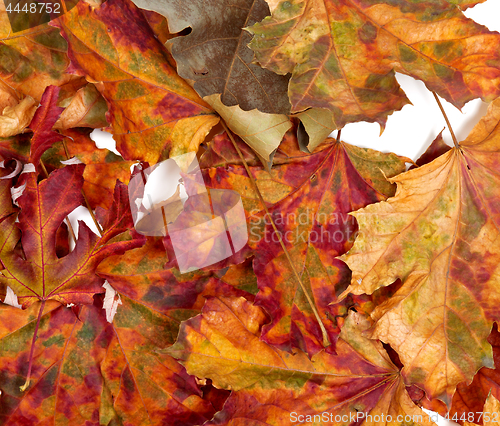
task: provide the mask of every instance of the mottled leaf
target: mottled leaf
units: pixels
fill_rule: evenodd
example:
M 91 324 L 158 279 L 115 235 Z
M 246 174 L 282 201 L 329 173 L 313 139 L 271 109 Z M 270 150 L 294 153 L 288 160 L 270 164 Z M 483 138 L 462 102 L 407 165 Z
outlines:
M 193 377 L 189 377 L 181 366 L 170 357 L 157 354 L 174 343 L 181 321 L 199 313 L 207 296 L 243 295 L 247 292 L 237 290 L 213 277 L 201 275 L 182 278 L 176 276 L 172 270 L 162 269 L 167 259 L 161 238 L 149 238 L 143 247 L 131 250 L 123 255 L 107 257 L 99 266 L 98 274 L 106 279 L 120 295 L 123 305 L 119 306 L 113 322 L 113 340 L 102 368 L 104 379 L 113 397 L 114 407 L 126 424 L 177 424 L 182 425 L 199 424 L 211 418 L 215 411 L 210 404 L 194 395 L 202 396 Z
M 3 158 L 8 159 L 12 158 L 24 162 L 28 162 L 30 151 L 30 141 L 32 134 L 28 132 L 26 133 L 17 135 L 5 138 L 0 138 L 0 154 Z
M 60 86 L 78 77 L 68 73 L 70 61 L 67 55 L 67 43 L 61 36 L 59 30 L 45 24 L 20 32 L 12 33 L 4 2 L 0 2 L 0 80 L 6 85 L 22 94 L 31 96 L 39 102 L 46 87 L 50 85 Z
M 83 165 L 65 167 L 52 173 L 47 179 L 37 183 L 35 173 L 28 173 L 26 180 L 27 185 L 22 196 L 18 200 L 21 210 L 19 217 L 19 227 L 22 233 L 21 240 L 25 258 L 15 250 L 15 241 L 11 241 L 2 254 L 2 263 L 5 269 L 0 272 L 0 284 L 10 286 L 15 292 L 25 308 L 39 300 L 43 301 L 53 299 L 65 304 L 74 303 L 92 303 L 93 294 L 103 292 L 102 286 L 104 279 L 95 276 L 95 269 L 101 260 L 112 253 L 124 251 L 142 244 L 142 240 L 138 239 L 112 242 L 112 238 L 122 233 L 132 226 L 132 220 L 128 204 L 127 190 L 123 184 L 119 184 L 115 189 L 113 206 L 107 211 L 98 208 L 96 214 L 104 230 L 102 237 L 95 235 L 84 222 L 79 222 L 79 237 L 74 251 L 59 260 L 55 252 L 56 232 L 67 214 L 82 203 L 81 189 Z M 3 231 L 0 238 L 8 238 Z
M 210 130 L 219 120 L 212 110 L 183 79 L 179 77 L 171 67 L 163 51 L 164 47 L 158 42 L 140 11 L 129 0 L 110 0 L 95 8 L 82 1 L 70 12 L 57 20 L 69 44 L 69 55 L 78 73 L 100 83 L 95 85 L 109 104 L 108 120 L 111 124 L 118 150 L 126 160 L 143 160 L 153 164 L 172 155 L 177 155 L 196 150 Z
M 37 102 L 30 96 L 28 96 L 23 99 L 13 106 L 7 106 L 0 110 L 0 137 L 5 138 L 11 137 L 23 132 L 30 123 L 35 113 L 37 106 Z
M 244 111 L 256 109 L 262 112 L 274 114 L 287 114 L 291 110 L 287 92 L 288 78 L 262 68 L 253 62 L 254 54 L 247 46 L 251 39 L 251 35 L 243 29 L 260 21 L 269 14 L 269 8 L 265 0 L 238 0 L 234 1 L 218 0 L 208 2 L 201 0 L 191 0 L 187 8 L 185 2 L 177 0 L 133 0 L 137 6 L 160 13 L 168 19 L 170 33 L 178 33 L 188 28 L 193 29 L 188 35 L 171 39 L 167 45 L 177 63 L 178 72 L 181 77 L 192 82 L 194 88 L 202 98 L 219 93 L 222 104 L 229 107 L 238 105 Z
M 310 303 L 297 280 L 275 233 L 242 166 L 227 168 L 208 169 L 204 180 L 209 187 L 233 189 L 242 195 L 249 225 L 249 244 L 255 251 L 254 270 L 258 280 L 259 292 L 256 297 L 256 302 L 270 313 L 273 322 L 264 326 L 262 337 L 265 341 L 289 352 L 292 347 L 298 347 L 312 355 L 324 347 L 324 337 L 314 309 L 316 309 L 332 345 L 329 350 L 333 350 L 339 330 L 333 317 L 330 305 L 347 286 L 350 280 L 350 272 L 344 263 L 337 260 L 336 256 L 347 251 L 354 240 L 357 229 L 355 222 L 347 214 L 358 207 L 387 198 L 384 192 L 391 194 L 392 187 L 383 178 L 382 170 L 389 176 L 393 176 L 405 170 L 404 159 L 392 154 L 382 154 L 372 150 L 356 148 L 330 139 L 310 155 L 281 146 L 280 164 L 273 167 L 270 175 L 257 166 L 251 169 L 280 235 L 283 240 L 314 306 Z
M 491 347 L 486 340 L 491 330 L 492 322 L 499 319 L 497 306 L 500 301 L 499 282 L 499 215 L 497 191 L 499 187 L 500 151 L 498 125 L 500 118 L 500 100 L 491 104 L 487 114 L 476 126 L 465 141 L 428 164 L 390 179 L 399 185 L 395 197 L 352 213 L 360 225 L 360 235 L 349 253 L 342 257 L 353 272 L 351 285 L 347 291 L 357 294 L 370 293 L 400 277 L 404 285 L 391 299 L 377 308 L 371 316 L 377 321 L 373 337 L 388 343 L 397 351 L 405 367 L 402 372 L 408 383 L 414 383 L 426 391 L 429 397 L 442 399 L 449 406 L 457 384 L 463 381 L 469 383 L 478 369 L 484 366 L 493 367 Z
M 257 59 L 261 65 L 280 74 L 293 73 L 288 90 L 293 111 L 300 112 L 309 108 L 324 108 L 330 110 L 337 129 L 352 121 L 374 121 L 384 126 L 388 114 L 400 109 L 408 101 L 395 79 L 394 71 L 403 73 L 423 81 L 429 89 L 434 91 L 459 108 L 473 98 L 492 100 L 500 94 L 500 57 L 498 48 L 500 36 L 466 18 L 455 5 L 443 0 L 428 2 L 394 1 L 272 0 L 268 0 L 272 15 L 248 29 L 255 35 L 250 46 L 256 53 Z
M 179 358 L 189 373 L 211 379 L 215 386 L 233 390 L 222 411 L 218 413 L 210 424 L 216 425 L 243 424 L 283 424 L 298 422 L 293 416 L 303 415 L 301 422 L 308 424 L 320 421 L 322 412 L 333 413 L 333 418 L 328 414 L 328 422 L 335 425 L 374 424 L 387 424 L 384 422 L 362 421 L 357 413 L 377 415 L 394 416 L 408 414 L 421 415 L 422 421 L 416 424 L 430 425 L 426 416 L 409 398 L 396 368 L 391 362 L 380 343 L 370 341 L 352 333 L 348 343 L 340 338 L 337 346 L 338 356 L 321 351 L 310 360 L 302 351 L 292 355 L 263 342 L 259 338 L 260 330 L 266 318 L 262 310 L 241 298 L 209 298 L 203 309 L 202 314 L 183 323 L 176 344 L 166 351 L 175 357 Z
M 287 116 L 282 114 L 266 114 L 257 110 L 245 111 L 238 106 L 227 107 L 221 103 L 220 95 L 210 95 L 203 99 L 214 108 L 224 120 L 231 130 L 241 137 L 262 159 L 264 163 L 272 161 L 272 153 L 275 151 L 287 130 L 291 128 L 292 124 Z
M 77 127 L 101 128 L 108 125 L 106 118 L 107 106 L 106 102 L 93 84 L 88 84 L 83 87 L 78 89 L 72 96 L 67 97 L 63 100 L 59 99 L 58 106 L 65 108 L 54 127 L 58 129 L 67 129 Z
M 100 365 L 106 354 L 107 343 L 110 339 L 103 316 L 95 306 L 90 305 L 83 308 L 78 318 L 72 310 L 54 301 L 49 301 L 45 306 L 40 322 L 34 353 L 34 363 L 31 372 L 32 383 L 29 391 L 23 392 L 19 389 L 26 379 L 30 354 L 30 345 L 33 335 L 40 304 L 36 303 L 24 311 L 0 303 L 0 389 L 2 393 L 0 399 L 0 425 L 58 424 L 69 424 L 77 426 L 99 425 L 99 409 L 103 378 L 100 371 Z

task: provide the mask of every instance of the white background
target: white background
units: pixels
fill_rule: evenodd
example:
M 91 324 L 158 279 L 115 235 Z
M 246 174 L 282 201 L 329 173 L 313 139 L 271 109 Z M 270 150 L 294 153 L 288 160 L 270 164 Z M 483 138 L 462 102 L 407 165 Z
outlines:
M 380 128 L 378 124 L 368 123 L 362 123 L 350 124 L 342 129 L 342 140 L 354 145 L 376 149 L 385 152 L 392 152 L 416 160 L 427 148 L 442 129 L 446 127 L 445 121 L 431 92 L 427 90 L 423 83 L 406 76 L 397 74 L 398 81 L 413 105 L 406 105 L 402 110 L 391 115 L 388 120 L 384 133 L 379 137 Z M 479 100 L 471 101 L 460 111 L 452 105 L 441 99 L 444 107 L 458 140 L 463 140 L 477 122 L 485 113 L 487 105 Z M 466 11 L 465 15 L 486 26 L 491 30 L 500 31 L 500 0 L 489 0 Z M 114 149 L 115 143 L 109 134 L 99 131 L 94 131 L 92 137 L 99 148 Z M 84 207 L 80 207 L 69 216 L 76 231 L 76 220 L 84 220 L 95 232 L 95 227 L 90 216 Z M 454 146 L 449 132 L 447 128 L 443 133 L 444 142 Z M 455 425 L 455 423 L 440 419 L 439 426 Z M 336 135 L 335 131 L 332 136 Z

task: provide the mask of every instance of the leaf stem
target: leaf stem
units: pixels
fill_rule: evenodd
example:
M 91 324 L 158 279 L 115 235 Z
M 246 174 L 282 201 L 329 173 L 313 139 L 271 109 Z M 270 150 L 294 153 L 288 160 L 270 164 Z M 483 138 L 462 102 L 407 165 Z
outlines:
M 32 367 L 34 350 L 35 346 L 35 343 L 37 339 L 37 335 L 41 318 L 44 308 L 46 300 L 42 300 L 35 328 L 31 346 L 27 376 L 25 384 L 21 386 L 20 387 L 21 392 L 23 392 L 29 387 L 30 383 L 30 379 Z
M 69 218 L 70 217 L 66 217 L 66 222 L 67 226 L 72 238 L 76 245 L 76 243 L 77 239 Z M 46 168 L 41 158 L 40 160 L 40 164 L 42 169 L 44 173 L 46 178 L 48 178 L 48 173 Z
M 455 146 L 458 150 L 460 147 L 457 139 L 452 128 L 446 113 L 436 93 L 433 91 L 432 93 L 443 115 L 446 122 L 451 135 Z
M 273 220 L 271 215 L 250 170 L 248 165 L 236 143 L 232 134 L 225 122 L 221 118 L 221 124 L 228 135 L 239 156 L 242 161 L 254 189 L 258 196 L 260 201 L 273 228 L 275 233 L 278 237 L 281 246 L 296 278 L 314 314 L 322 332 L 323 344 L 326 347 L 331 344 L 325 327 L 322 321 L 318 311 L 304 285 L 293 263 L 290 255 Z
M 87 208 L 101 237 L 102 237 L 103 233 L 103 231 L 99 223 L 96 218 L 88 200 L 88 199 L 82 187 L 81 192 L 83 197 Z M 62 143 L 65 153 L 65 155 L 69 161 L 70 157 L 68 149 L 64 139 L 63 138 Z

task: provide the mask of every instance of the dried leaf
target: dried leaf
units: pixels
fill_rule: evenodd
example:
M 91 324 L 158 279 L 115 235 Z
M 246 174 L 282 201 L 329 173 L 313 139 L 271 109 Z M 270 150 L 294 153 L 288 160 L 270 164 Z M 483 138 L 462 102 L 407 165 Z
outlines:
M 31 373 L 32 383 L 30 390 L 23 393 L 18 389 L 26 380 L 31 340 L 34 332 L 37 313 L 41 306 L 37 303 L 24 311 L 0 304 L 0 387 L 2 391 L 0 407 L 0 424 L 69 424 L 74 425 L 99 424 L 99 406 L 103 380 L 100 370 L 100 364 L 106 354 L 106 345 L 109 340 L 109 333 L 104 329 L 106 322 L 98 308 L 91 305 L 83 307 L 79 320 L 73 311 L 54 301 L 48 301 L 41 317 L 34 357 L 38 362 L 34 363 Z
M 52 130 L 54 125 L 58 119 L 63 109 L 57 106 L 57 100 L 60 89 L 55 86 L 48 86 L 41 99 L 41 106 L 37 110 L 29 126 L 33 133 L 31 141 L 31 149 L 29 161 L 38 168 L 40 159 L 44 152 L 56 142 L 63 139 L 62 135 Z
M 4 108 L 2 113 L 0 116 L 0 137 L 5 138 L 11 137 L 23 132 L 30 123 L 34 115 L 37 108 L 37 104 L 35 100 L 28 95 L 15 106 L 8 106 Z
M 469 412 L 474 414 L 474 421 L 479 424 L 483 423 L 478 413 L 482 413 L 485 402 L 489 394 L 500 399 L 500 336 L 497 325 L 495 323 L 488 339 L 493 348 L 493 356 L 495 365 L 495 369 L 483 367 L 476 374 L 472 382 L 468 385 L 463 382 L 458 385 L 452 401 L 452 405 L 450 411 L 450 419 L 456 413 L 458 418 L 465 414 L 466 417 Z
M 55 129 L 67 129 L 77 127 L 101 128 L 108 125 L 106 118 L 107 106 L 106 102 L 93 84 L 88 84 L 78 90 L 72 97 L 65 99 L 57 105 L 65 108 L 60 117 L 54 125 Z
M 23 307 L 18 302 L 17 296 L 10 287 L 7 286 L 6 296 L 5 297 L 3 301 L 4 304 L 12 306 L 16 308 L 20 309 Z
M 99 265 L 98 274 L 106 279 L 120 295 L 122 303 L 113 321 L 112 341 L 102 368 L 104 379 L 113 397 L 113 407 L 123 420 L 131 424 L 150 424 L 154 425 L 175 424 L 189 425 L 202 423 L 212 417 L 215 412 L 212 406 L 200 398 L 201 394 L 192 376 L 188 376 L 183 368 L 169 356 L 159 355 L 160 351 L 172 345 L 177 335 L 180 322 L 199 313 L 207 296 L 219 296 L 224 294 L 239 295 L 246 294 L 210 276 L 187 277 L 181 281 L 171 270 L 162 269 L 166 259 L 165 252 L 161 239 L 149 237 L 143 247 L 131 250 L 122 255 L 110 256 Z
M 370 2 L 359 1 L 337 2 L 330 0 L 268 0 L 272 16 L 249 28 L 254 37 L 250 45 L 262 66 L 281 74 L 292 73 L 289 90 L 293 111 L 300 112 L 308 108 L 325 108 L 331 110 L 337 129 L 352 121 L 375 121 L 384 126 L 387 116 L 407 103 L 407 99 L 395 79 L 394 70 L 422 80 L 428 87 L 458 107 L 479 96 L 484 100 L 492 100 L 500 94 L 498 81 L 500 77 L 498 45 L 500 36 L 466 18 L 456 6 L 444 0 L 433 1 L 432 6 L 422 2 L 395 3 L 381 0 Z
M 498 273 L 500 251 L 497 242 L 499 226 L 496 190 L 499 186 L 499 142 L 500 100 L 490 104 L 488 112 L 458 149 L 453 148 L 430 163 L 391 179 L 399 185 L 395 197 L 352 213 L 360 225 L 360 236 L 349 253 L 342 257 L 353 272 L 351 285 L 345 293 L 351 292 L 355 294 L 369 293 L 401 277 L 404 286 L 388 301 L 378 307 L 371 316 L 377 321 L 373 337 L 388 343 L 397 351 L 405 367 L 402 372 L 408 383 L 415 383 L 431 397 L 441 399 L 449 406 L 457 384 L 463 381 L 469 382 L 481 366 L 493 367 L 491 347 L 486 340 L 493 322 L 499 320 L 497 307 L 500 300 Z
M 30 96 L 39 102 L 45 89 L 51 85 L 60 86 L 77 78 L 77 77 L 68 73 L 68 68 L 70 63 L 67 53 L 67 44 L 60 34 L 58 29 L 52 28 L 47 23 L 27 30 L 13 34 L 6 10 L 4 2 L 0 2 L 0 55 L 2 59 L 0 63 L 0 80 L 12 89 L 19 93 Z
M 70 158 L 75 158 L 85 164 L 85 169 L 83 175 L 84 180 L 83 189 L 92 208 L 99 206 L 108 210 L 113 202 L 113 194 L 117 178 L 123 183 L 128 184 L 131 176 L 130 168 L 135 162 L 126 160 L 107 149 L 97 149 L 95 143 L 90 137 L 90 133 L 91 129 L 69 129 L 62 132 L 65 137 L 64 141 Z M 67 158 L 65 150 L 61 143 L 55 143 L 52 149 L 46 151 L 42 158 L 47 168 L 60 168 L 63 163 Z
M 104 234 L 100 239 L 81 221 L 79 227 L 79 238 L 73 251 L 65 257 L 58 259 L 55 251 L 56 233 L 66 215 L 82 203 L 81 188 L 83 165 L 65 167 L 52 173 L 49 178 L 37 184 L 35 172 L 26 175 L 27 186 L 18 202 L 21 207 L 19 218 L 19 227 L 22 232 L 21 241 L 27 260 L 14 251 L 17 240 L 10 236 L 10 228 L 0 231 L 0 238 L 10 240 L 2 253 L 2 263 L 5 268 L 0 273 L 0 284 L 11 287 L 16 293 L 25 308 L 39 300 L 43 301 L 51 299 L 57 300 L 64 304 L 75 303 L 92 303 L 94 294 L 102 292 L 103 279 L 95 276 L 94 271 L 101 260 L 112 253 L 124 251 L 142 244 L 140 239 L 112 242 L 112 238 L 120 234 L 132 226 L 132 220 L 128 206 L 126 187 L 117 184 L 114 196 L 114 203 L 109 211 L 98 210 L 97 215 L 104 229 Z
M 292 124 L 287 116 L 282 114 L 266 114 L 257 110 L 245 111 L 237 106 L 227 107 L 220 101 L 220 95 L 211 95 L 204 98 L 219 114 L 230 128 L 234 132 L 238 135 L 262 158 L 265 163 L 272 161 L 272 153 L 275 151 L 287 130 L 291 128 Z
M 15 91 L 1 80 L 0 81 L 0 111 L 3 111 L 7 107 L 14 107 L 19 103 L 19 99 Z
M 119 305 L 122 305 L 121 299 L 119 295 L 111 286 L 108 282 L 103 283 L 103 287 L 106 291 L 104 300 L 103 304 L 103 308 L 106 312 L 106 319 L 108 323 L 112 323 L 117 311 Z
M 425 165 L 425 164 L 429 163 L 437 158 L 451 149 L 444 141 L 442 137 L 442 130 L 440 133 L 423 154 L 417 159 L 416 164 L 410 167 L 410 169 L 416 168 L 416 167 Z
M 163 47 L 155 38 L 147 22 L 137 8 L 127 0 L 110 0 L 95 8 L 84 2 L 79 2 L 71 12 L 62 16 L 58 21 L 69 44 L 69 53 L 73 64 L 80 74 L 97 82 L 96 86 L 108 103 L 109 111 L 108 116 L 119 151 L 126 160 L 143 160 L 153 164 L 166 158 L 196 150 L 210 130 L 219 120 L 210 107 L 197 95 L 195 91 L 176 74 L 169 64 L 162 51 Z
M 10 188 L 12 184 L 12 177 L 8 178 L 4 177 L 9 174 L 0 169 L 5 175 L 0 179 L 0 222 L 6 217 L 12 213 L 16 211 L 11 201 L 11 195 Z
M 255 299 L 271 315 L 272 321 L 264 326 L 262 336 L 266 342 L 288 351 L 294 346 L 312 355 L 324 347 L 323 325 L 330 341 L 332 352 L 339 331 L 330 305 L 347 286 L 350 280 L 350 272 L 344 263 L 336 260 L 335 256 L 348 250 L 354 240 L 357 229 L 354 221 L 347 214 L 359 206 L 386 199 L 385 191 L 391 193 L 392 187 L 385 180 L 382 170 L 389 176 L 393 176 L 405 170 L 405 160 L 392 154 L 382 154 L 372 150 L 356 148 L 330 139 L 310 156 L 302 153 L 296 148 L 285 158 L 286 146 L 281 146 L 280 165 L 275 165 L 269 175 L 258 167 L 251 168 L 257 184 L 268 206 L 269 211 L 314 306 L 307 299 L 289 264 L 288 260 L 247 176 L 244 167 L 208 169 L 204 180 L 208 187 L 234 189 L 242 195 L 249 225 L 249 244 L 255 251 L 254 269 L 260 290 Z
M 223 0 L 215 0 L 208 3 L 202 0 L 192 0 L 187 8 L 184 3 L 175 0 L 133 0 L 138 7 L 156 12 L 168 18 L 170 33 L 178 33 L 188 28 L 193 30 L 186 36 L 172 38 L 167 45 L 176 61 L 179 75 L 191 83 L 201 97 L 220 94 L 221 103 L 229 108 L 237 105 L 244 111 L 257 109 L 262 112 L 273 114 L 287 114 L 291 110 L 287 92 L 288 78 L 262 68 L 253 62 L 254 54 L 247 46 L 251 39 L 251 35 L 243 29 L 260 21 L 269 14 L 269 8 L 264 0 L 238 0 L 231 2 Z
M 362 420 L 361 415 L 392 415 L 395 421 L 398 415 L 421 415 L 422 421 L 416 424 L 431 425 L 426 416 L 409 398 L 396 368 L 391 362 L 380 344 L 364 339 L 362 352 L 357 352 L 356 341 L 363 341 L 361 337 L 355 336 L 348 342 L 339 339 L 337 357 L 321 351 L 310 360 L 302 351 L 292 355 L 259 340 L 260 329 L 266 320 L 263 310 L 240 298 L 209 298 L 203 309 L 202 314 L 183 323 L 176 344 L 166 351 L 180 360 L 190 374 L 211 378 L 215 386 L 233 390 L 223 409 L 209 425 L 228 425 L 243 417 L 249 422 L 267 424 L 284 424 L 297 421 L 298 414 L 304 416 L 299 422 L 313 423 L 312 416 L 317 415 L 314 421 L 319 422 L 323 412 L 329 412 L 327 421 L 335 425 L 361 424 L 366 425 L 385 424 L 379 421 Z

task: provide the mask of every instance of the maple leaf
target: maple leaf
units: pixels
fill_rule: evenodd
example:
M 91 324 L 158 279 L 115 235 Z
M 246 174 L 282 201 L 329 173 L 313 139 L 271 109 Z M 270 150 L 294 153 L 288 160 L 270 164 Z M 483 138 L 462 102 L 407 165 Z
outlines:
M 47 423 L 58 424 L 68 423 L 74 425 L 97 424 L 99 417 L 100 397 L 103 379 L 98 367 L 106 352 L 106 341 L 110 339 L 105 330 L 105 321 L 97 308 L 91 305 L 85 306 L 77 317 L 73 311 L 54 301 L 48 301 L 39 322 L 38 333 L 38 343 L 33 356 L 36 360 L 31 371 L 32 385 L 28 392 L 22 392 L 19 388 L 25 381 L 28 368 L 30 341 L 33 335 L 39 307 L 37 303 L 24 311 L 0 303 L 0 387 L 2 394 L 0 401 L 0 425 Z
M 467 416 L 468 413 L 474 413 L 474 422 L 479 424 L 483 423 L 479 415 L 483 410 L 483 406 L 489 394 L 500 399 L 500 334 L 498 331 L 498 326 L 495 324 L 487 341 L 492 345 L 495 369 L 483 367 L 476 373 L 472 382 L 468 385 L 463 382 L 459 384 L 453 397 L 450 412 L 450 419 L 456 413 L 459 419 L 463 415 Z
M 35 113 L 37 106 L 37 104 L 34 99 L 28 96 L 23 99 L 13 106 L 7 106 L 4 108 L 0 108 L 1 113 L 0 118 L 0 137 L 5 138 L 16 135 L 23 132 L 29 124 Z
M 392 195 L 394 189 L 385 179 L 381 169 L 389 176 L 393 176 L 405 170 L 405 159 L 392 154 L 384 154 L 371 150 L 358 148 L 329 139 L 310 156 L 298 150 L 296 138 L 289 137 L 280 146 L 281 151 L 270 174 L 257 167 L 250 168 L 264 199 L 268 204 L 268 210 L 286 246 L 300 279 L 299 283 L 275 232 L 260 203 L 243 167 L 208 169 L 205 175 L 205 182 L 208 187 L 233 189 L 241 194 L 246 211 L 249 230 L 249 245 L 255 251 L 254 268 L 260 290 L 256 297 L 256 302 L 270 313 L 273 322 L 264 326 L 262 338 L 267 342 L 287 351 L 296 346 L 312 355 L 336 340 L 339 330 L 335 325 L 329 306 L 349 283 L 350 273 L 345 264 L 334 259 L 338 254 L 347 252 L 354 239 L 356 231 L 355 222 L 346 214 L 360 206 L 385 199 L 386 195 Z M 325 333 L 330 341 L 325 343 Z M 329 350 L 334 350 L 333 344 Z
M 41 103 L 41 107 L 37 109 L 35 114 L 29 126 L 33 132 L 33 136 L 31 140 L 30 160 L 37 168 L 41 157 L 46 150 L 51 147 L 54 142 L 64 139 L 62 135 L 52 130 L 53 127 L 63 110 L 63 108 L 57 106 L 57 99 L 61 88 L 49 85 L 42 96 Z
M 442 135 L 442 130 L 437 137 L 433 141 L 426 150 L 417 160 L 414 165 L 411 166 L 410 169 L 416 168 L 424 165 L 429 163 L 437 158 L 451 149 L 444 141 Z
M 438 0 L 429 5 L 423 2 L 403 2 L 399 4 L 382 0 L 367 2 L 355 0 L 349 1 L 317 0 L 268 0 L 272 15 L 248 29 L 255 35 L 250 45 L 261 65 L 280 74 L 292 73 L 289 88 L 289 95 L 293 111 L 300 112 L 308 108 L 321 108 L 330 111 L 333 123 L 339 128 L 351 121 L 375 121 L 384 126 L 388 114 L 401 108 L 407 101 L 394 76 L 394 70 L 424 81 L 427 87 L 458 107 L 479 96 L 484 100 L 492 100 L 499 95 L 500 71 L 498 65 L 500 36 L 466 18 L 453 2 Z M 464 2 L 464 7 L 472 5 L 478 2 Z
M 223 408 L 208 425 L 226 425 L 243 418 L 249 423 L 284 424 L 293 420 L 293 415 L 304 415 L 305 423 L 313 423 L 305 417 L 330 412 L 334 415 L 334 420 L 327 419 L 333 424 L 374 424 L 368 420 L 362 421 L 356 417 L 358 412 L 386 417 L 389 413 L 395 419 L 399 415 L 421 415 L 421 426 L 431 424 L 409 397 L 397 369 L 392 363 L 379 342 L 371 341 L 361 336 L 359 330 L 351 323 L 347 340 L 339 339 L 336 356 L 321 351 L 310 360 L 302 351 L 291 355 L 259 340 L 260 329 L 267 319 L 262 309 L 241 298 L 208 298 L 201 315 L 182 323 L 177 342 L 165 352 L 179 359 L 190 374 L 210 378 L 215 386 L 233 391 Z
M 173 0 L 159 1 L 155 0 L 134 0 L 135 4 L 139 7 L 157 12 L 167 18 L 170 32 L 175 34 L 191 27 L 191 32 L 185 36 L 172 38 L 167 45 L 176 61 L 179 75 L 191 83 L 201 97 L 217 94 L 221 94 L 221 102 L 227 106 L 237 106 L 246 111 L 257 109 L 262 112 L 274 114 L 287 114 L 291 110 L 287 94 L 288 78 L 264 69 L 253 63 L 254 55 L 247 45 L 251 40 L 251 35 L 243 29 L 261 20 L 269 14 L 269 8 L 264 0 L 238 0 L 230 2 L 223 0 L 216 0 L 209 3 L 202 0 L 193 0 L 187 9 L 183 3 Z
M 142 244 L 142 240 L 138 238 L 128 241 L 112 241 L 113 238 L 132 227 L 132 219 L 130 213 L 126 188 L 123 184 L 118 184 L 115 189 L 113 206 L 106 212 L 98 208 L 96 215 L 105 230 L 101 238 L 93 234 L 84 222 L 79 222 L 79 237 L 74 250 L 60 260 L 55 253 L 56 232 L 67 215 L 83 202 L 81 193 L 83 165 L 75 165 L 54 171 L 47 179 L 37 183 L 35 173 L 27 173 L 25 193 L 17 200 L 22 210 L 19 216 L 19 227 L 22 232 L 21 242 L 26 258 L 14 251 L 16 241 L 12 241 L 10 228 L 2 229 L 0 239 L 10 241 L 9 246 L 3 248 L 1 260 L 4 268 L 1 272 L 0 283 L 13 289 L 25 308 L 38 301 L 53 299 L 65 304 L 92 303 L 93 294 L 102 292 L 102 284 L 105 280 L 95 276 L 95 269 L 101 260 L 113 253 L 127 250 Z
M 237 289 L 210 275 L 188 274 L 181 277 L 172 270 L 163 269 L 167 259 L 161 238 L 148 237 L 145 245 L 120 255 L 109 256 L 99 265 L 97 273 L 106 279 L 120 295 L 122 305 L 118 307 L 112 326 L 112 339 L 102 369 L 105 382 L 113 397 L 113 407 L 123 420 L 132 424 L 198 424 L 211 418 L 215 411 L 210 405 L 194 396 L 199 392 L 194 383 L 194 378 L 187 375 L 182 367 L 169 356 L 159 355 L 160 351 L 172 345 L 175 341 L 181 321 L 198 314 L 203 306 L 206 297 L 228 295 L 240 296 L 248 293 Z
M 279 145 L 286 131 L 292 127 L 292 123 L 286 115 L 280 114 L 269 114 L 263 113 L 257 110 L 245 111 L 238 106 L 227 107 L 220 101 L 220 95 L 210 95 L 203 99 L 212 106 L 224 120 L 228 127 L 237 134 L 257 153 L 263 164 L 272 165 L 273 154 Z
M 499 319 L 497 306 L 500 296 L 498 289 L 499 229 L 497 190 L 499 183 L 498 173 L 500 161 L 498 124 L 500 120 L 500 99 L 489 105 L 488 113 L 475 127 L 466 140 L 428 164 L 389 180 L 398 184 L 397 196 L 352 213 L 360 225 L 360 234 L 349 254 L 341 257 L 353 272 L 351 286 L 345 291 L 357 294 L 370 293 L 400 277 L 404 285 L 391 299 L 376 308 L 372 315 L 376 322 L 373 337 L 388 343 L 397 351 L 405 367 L 402 372 L 408 383 L 414 383 L 426 391 L 428 397 L 441 399 L 449 406 L 457 384 L 463 381 L 469 382 L 480 367 L 493 367 L 491 347 L 486 340 L 491 330 L 492 322 Z
M 67 73 L 70 62 L 67 53 L 67 43 L 61 36 L 58 29 L 50 27 L 47 23 L 27 30 L 13 34 L 4 2 L 0 6 L 0 55 L 2 59 L 0 63 L 0 81 L 17 92 L 30 96 L 39 101 L 46 87 L 53 85 L 60 86 L 78 77 Z
M 76 127 L 103 128 L 108 125 L 105 115 L 107 111 L 107 106 L 106 102 L 94 85 L 90 83 L 80 88 L 69 96 L 69 93 L 65 93 L 65 98 L 63 99 L 59 96 L 58 106 L 65 108 L 54 127 L 57 129 L 66 129 Z
M 108 119 L 111 124 L 118 150 L 126 160 L 143 160 L 153 164 L 166 158 L 170 155 L 178 155 L 195 150 L 219 119 L 210 108 L 187 83 L 178 76 L 169 64 L 163 53 L 164 48 L 155 38 L 147 22 L 136 7 L 128 0 L 110 0 L 95 8 L 84 2 L 79 2 L 73 10 L 60 17 L 54 24 L 60 26 L 69 44 L 69 55 L 78 73 L 99 82 L 96 86 L 108 103 L 109 108 Z

